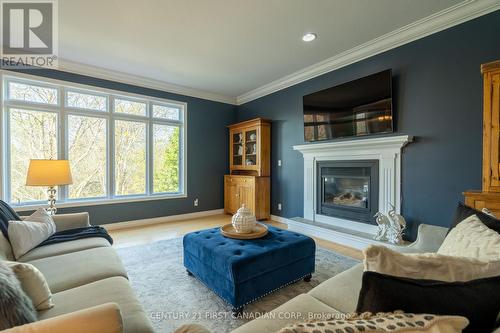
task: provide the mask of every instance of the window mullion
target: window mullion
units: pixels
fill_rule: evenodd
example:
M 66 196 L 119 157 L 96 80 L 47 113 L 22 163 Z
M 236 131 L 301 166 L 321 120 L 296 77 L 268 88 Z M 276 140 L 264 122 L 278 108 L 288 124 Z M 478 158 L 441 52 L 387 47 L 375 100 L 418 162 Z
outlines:
M 5 125 L 5 133 L 4 137 L 6 145 L 4 146 L 5 150 L 5 157 L 6 155 L 4 166 L 5 177 L 4 178 L 6 183 L 4 189 L 5 191 L 4 195 L 7 202 L 12 202 L 11 189 L 11 166 L 10 137 L 10 110 L 7 106 L 4 113 L 5 117 L 4 119 Z
M 60 99 L 59 104 L 59 108 L 58 124 L 59 122 L 57 137 L 58 135 L 58 155 L 59 159 L 69 159 L 69 146 L 68 119 L 64 109 L 65 101 L 65 92 L 63 87 L 59 87 L 59 97 Z M 63 202 L 67 201 L 68 197 L 69 189 L 69 185 L 59 186 L 59 200 Z
M 153 173 L 152 171 L 153 165 L 152 161 L 153 157 L 153 131 L 152 124 L 149 120 L 146 124 L 146 136 L 147 134 L 146 143 L 146 193 L 150 196 L 153 192 Z
M 108 198 L 114 198 L 116 194 L 115 177 L 115 124 L 114 111 L 113 107 L 114 103 L 114 97 L 110 96 L 108 99 L 108 111 L 110 116 L 109 120 L 108 129 L 108 150 L 107 155 L 108 178 L 108 182 L 107 186 L 108 190 Z

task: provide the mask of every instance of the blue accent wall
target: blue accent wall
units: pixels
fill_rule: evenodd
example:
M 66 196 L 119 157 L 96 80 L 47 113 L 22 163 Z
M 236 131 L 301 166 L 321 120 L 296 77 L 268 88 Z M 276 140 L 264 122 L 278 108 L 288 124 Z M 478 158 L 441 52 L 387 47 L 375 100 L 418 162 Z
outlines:
M 217 209 L 223 208 L 223 175 L 228 172 L 228 132 L 226 126 L 236 121 L 236 107 L 232 105 L 151 89 L 54 70 L 36 69 L 37 70 L 19 71 L 29 74 L 77 83 L 160 98 L 164 98 L 187 103 L 187 198 L 158 200 L 65 208 L 58 209 L 58 213 L 68 213 L 85 211 L 89 212 L 92 224 L 101 224 L 181 214 Z M 194 207 L 193 202 L 195 198 L 199 198 L 199 207 Z
M 397 134 L 408 134 L 416 137 L 416 141 L 405 148 L 402 160 L 402 212 L 408 221 L 410 239 L 415 237 L 417 226 L 421 223 L 448 226 L 451 222 L 457 202 L 464 199 L 461 194 L 464 190 L 481 189 L 482 133 L 482 77 L 480 71 L 480 64 L 500 59 L 500 10 L 493 13 L 334 71 L 247 103 L 238 107 L 238 121 L 259 117 L 272 118 L 272 214 L 289 218 L 303 216 L 303 159 L 301 154 L 292 149 L 292 145 L 303 144 L 303 123 L 302 96 L 389 68 L 393 70 L 393 93 L 396 116 Z M 282 167 L 277 166 L 277 159 L 282 159 Z M 277 210 L 278 203 L 282 203 L 282 211 Z

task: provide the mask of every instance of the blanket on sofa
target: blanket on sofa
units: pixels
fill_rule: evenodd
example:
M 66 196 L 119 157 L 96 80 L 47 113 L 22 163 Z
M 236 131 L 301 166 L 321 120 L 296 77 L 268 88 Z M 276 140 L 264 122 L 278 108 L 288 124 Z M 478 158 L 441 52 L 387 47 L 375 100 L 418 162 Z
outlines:
M 55 233 L 47 239 L 38 245 L 37 247 L 70 241 L 87 238 L 98 237 L 104 238 L 109 241 L 112 246 L 113 240 L 105 228 L 98 226 L 88 226 L 90 227 L 85 227 L 66 230 Z
M 21 219 L 17 213 L 6 203 L 4 201 L 0 200 L 0 230 L 4 236 L 7 240 L 9 239 L 8 234 L 8 224 L 10 220 L 21 220 Z

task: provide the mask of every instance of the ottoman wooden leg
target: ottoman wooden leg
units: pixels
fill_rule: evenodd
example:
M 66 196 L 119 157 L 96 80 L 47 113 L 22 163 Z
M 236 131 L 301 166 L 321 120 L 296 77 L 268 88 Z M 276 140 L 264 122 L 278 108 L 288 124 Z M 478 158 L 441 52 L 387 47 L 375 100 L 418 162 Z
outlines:
M 193 276 L 193 275 L 190 271 L 186 270 L 186 271 L 188 275 L 189 276 Z
M 306 282 L 310 282 L 312 278 L 312 275 L 310 274 L 306 276 L 302 279 Z

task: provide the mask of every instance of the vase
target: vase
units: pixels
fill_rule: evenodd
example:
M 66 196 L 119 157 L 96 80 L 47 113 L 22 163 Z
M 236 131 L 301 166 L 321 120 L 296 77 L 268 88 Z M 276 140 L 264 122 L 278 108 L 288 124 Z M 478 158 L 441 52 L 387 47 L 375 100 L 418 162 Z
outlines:
M 251 233 L 256 225 L 256 218 L 248 208 L 243 204 L 242 207 L 238 209 L 237 213 L 233 215 L 232 220 L 232 224 L 236 232 L 241 233 Z

